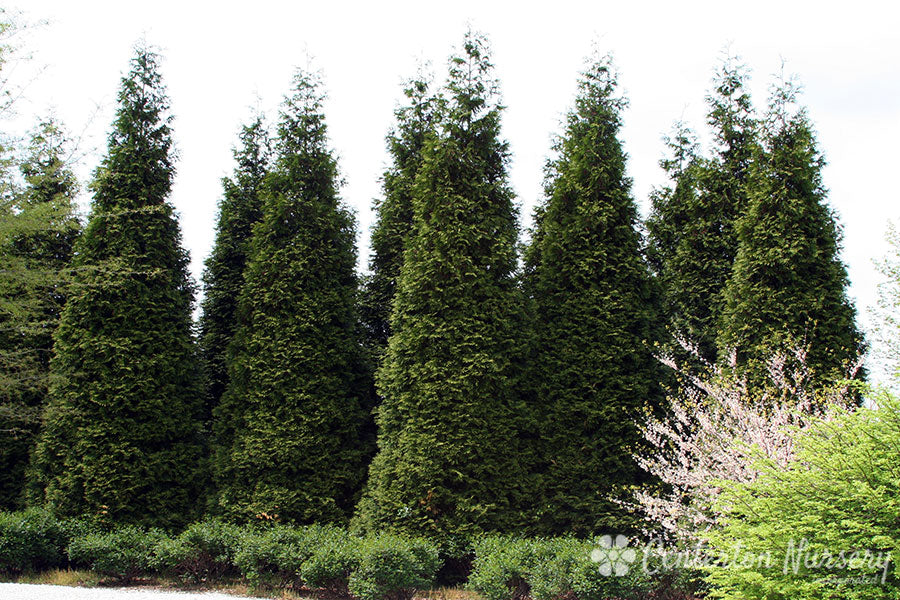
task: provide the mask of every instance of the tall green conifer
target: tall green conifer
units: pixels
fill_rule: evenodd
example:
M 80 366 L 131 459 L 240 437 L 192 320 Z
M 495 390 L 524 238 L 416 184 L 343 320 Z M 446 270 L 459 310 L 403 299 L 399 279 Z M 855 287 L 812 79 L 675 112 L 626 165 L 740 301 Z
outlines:
M 501 110 L 484 38 L 469 33 L 461 53 L 451 59 L 446 111 L 435 134 L 428 135 L 412 193 L 413 229 L 407 243 L 391 320 L 392 335 L 377 381 L 383 401 L 379 410 L 379 452 L 371 468 L 367 494 L 360 508 L 361 521 L 369 528 L 387 527 L 448 540 L 459 534 L 485 530 L 512 530 L 520 524 L 528 485 L 517 442 L 527 410 L 515 392 L 522 368 L 521 336 L 525 320 L 516 280 L 517 215 L 507 177 L 508 147 L 500 137 Z
M 236 166 L 232 177 L 223 179 L 223 195 L 220 201 L 215 243 L 205 265 L 203 310 L 200 320 L 200 347 L 202 352 L 207 390 L 206 419 L 210 418 L 213 410 L 219 403 L 227 385 L 227 353 L 237 326 L 237 303 L 243 284 L 253 225 L 259 221 L 262 215 L 260 191 L 268 166 L 269 140 L 261 115 L 257 117 L 241 129 L 241 146 L 233 151 Z
M 724 304 L 723 291 L 730 274 L 737 251 L 735 220 L 746 210 L 749 175 L 752 163 L 758 152 L 758 126 L 747 87 L 748 71 L 732 59 L 727 59 L 714 78 L 714 91 L 707 96 L 707 123 L 711 128 L 715 144 L 713 158 L 697 158 L 689 131 L 680 127 L 671 142 L 675 157 L 663 164 L 675 184 L 654 193 L 652 213 L 647 223 L 650 240 L 651 259 L 663 291 L 667 322 L 672 332 L 685 336 L 697 347 L 702 358 L 713 363 L 717 358 L 716 338 Z
M 35 461 L 35 477 L 47 503 L 65 514 L 89 514 L 120 522 L 137 522 L 173 527 L 195 517 L 205 468 L 198 432 L 202 393 L 191 319 L 193 288 L 187 272 L 188 261 L 172 206 L 167 201 L 174 175 L 169 108 L 154 52 L 139 47 L 123 80 L 107 153 L 92 183 L 93 201 L 89 222 L 76 247 L 75 279 L 57 331 L 51 368 L 55 378 Z
M 339 200 L 337 164 L 329 151 L 320 88 L 316 76 L 300 71 L 294 79 L 294 89 L 283 105 L 275 148 L 276 159 L 262 186 L 263 218 L 254 228 L 252 247 L 238 309 L 240 322 L 229 357 L 227 389 L 217 412 L 216 428 L 232 443 L 215 457 L 219 508 L 227 514 L 242 519 L 265 515 L 299 523 L 345 520 L 354 505 L 363 480 L 371 443 L 364 434 L 366 390 L 355 305 L 357 284 L 354 217 Z
M 372 252 L 369 264 L 371 273 L 366 282 L 361 310 L 369 344 L 377 356 L 386 348 L 390 332 L 390 314 L 403 260 L 405 242 L 411 231 L 413 219 L 412 198 L 416 174 L 422 163 L 422 153 L 427 136 L 434 128 L 437 101 L 430 91 L 430 78 L 422 74 L 409 82 L 403 90 L 408 102 L 395 111 L 396 124 L 387 138 L 387 146 L 392 162 L 383 177 L 383 198 L 375 204 L 376 219 L 371 238 Z
M 774 352 L 790 352 L 796 348 L 807 349 L 806 363 L 817 383 L 830 383 L 844 376 L 847 366 L 856 360 L 862 348 L 861 336 L 855 324 L 855 312 L 846 295 L 847 272 L 839 256 L 840 232 L 833 213 L 827 205 L 821 172 L 825 162 L 817 147 L 815 136 L 805 110 L 796 106 L 796 87 L 788 82 L 776 88 L 771 101 L 764 131 L 764 151 L 754 165 L 748 210 L 737 222 L 738 252 L 733 271 L 724 294 L 725 306 L 718 338 L 721 351 L 736 350 L 739 369 L 753 381 Z
M 0 230 L 0 260 L 4 264 L 0 273 L 0 508 L 13 508 L 21 505 L 25 483 L 25 471 L 34 442 L 50 382 L 49 366 L 55 329 L 66 297 L 66 284 L 69 278 L 68 267 L 81 226 L 76 216 L 75 199 L 77 184 L 74 174 L 66 164 L 66 138 L 57 122 L 51 119 L 41 123 L 33 133 L 24 158 L 19 166 L 24 185 L 9 184 L 9 195 L 3 199 L 4 218 Z
M 625 512 L 613 502 L 616 495 L 645 478 L 631 457 L 640 436 L 635 424 L 646 409 L 657 406 L 661 398 L 659 367 L 651 349 L 656 333 L 658 295 L 654 292 L 648 270 L 642 256 L 637 211 L 626 172 L 626 157 L 618 137 L 625 100 L 617 94 L 617 83 L 608 58 L 596 59 L 582 75 L 574 110 L 568 116 L 565 132 L 557 143 L 558 157 L 549 165 L 545 201 L 536 209 L 534 239 L 526 254 L 527 289 L 533 299 L 537 315 L 535 376 L 540 413 L 543 417 L 544 503 L 541 512 L 541 529 L 548 534 L 573 533 L 583 535 L 629 527 Z

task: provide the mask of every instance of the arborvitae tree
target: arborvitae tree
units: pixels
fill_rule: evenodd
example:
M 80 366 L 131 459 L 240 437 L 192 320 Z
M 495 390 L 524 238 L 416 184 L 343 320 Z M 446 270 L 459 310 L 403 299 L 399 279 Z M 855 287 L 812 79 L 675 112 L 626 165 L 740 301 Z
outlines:
M 736 350 L 737 367 L 747 374 L 751 382 L 760 380 L 754 375 L 775 352 L 790 352 L 796 348 L 807 349 L 806 363 L 815 382 L 828 383 L 843 377 L 849 364 L 859 357 L 862 341 L 855 324 L 855 311 L 846 295 L 847 272 L 839 256 L 840 232 L 833 213 L 827 205 L 821 174 L 825 162 L 818 150 L 814 133 L 804 108 L 796 108 L 796 87 L 788 82 L 776 88 L 771 101 L 764 134 L 764 151 L 754 165 L 748 211 L 737 221 L 739 248 L 733 271 L 724 294 L 726 304 L 718 339 L 721 351 Z
M 0 508 L 13 508 L 21 505 L 25 484 L 25 471 L 40 423 L 40 417 L 50 383 L 49 366 L 54 333 L 64 304 L 68 264 L 72 257 L 74 244 L 81 227 L 76 215 L 75 198 L 77 183 L 74 175 L 66 163 L 66 137 L 57 123 L 51 119 L 41 123 L 32 135 L 25 157 L 19 166 L 24 186 L 9 184 L 11 194 L 3 200 L 5 214 L 0 229 L 0 258 L 3 268 L 0 278 Z
M 232 177 L 222 179 L 223 195 L 220 202 L 215 242 L 212 251 L 205 264 L 206 268 L 203 278 L 204 292 L 200 322 L 200 344 L 207 388 L 205 418 L 209 420 L 214 409 L 219 403 L 228 381 L 226 362 L 227 352 L 237 326 L 237 303 L 243 284 L 253 225 L 261 219 L 262 211 L 260 193 L 262 182 L 268 168 L 269 139 L 262 117 L 258 115 L 251 123 L 243 127 L 240 134 L 241 146 L 233 151 L 236 166 Z
M 448 540 L 459 534 L 485 530 L 515 530 L 522 521 L 528 487 L 517 441 L 527 410 L 515 392 L 517 378 L 521 377 L 523 305 L 516 283 L 517 213 L 507 178 L 508 147 L 500 138 L 501 111 L 484 38 L 469 33 L 462 54 L 451 58 L 447 106 L 436 134 L 428 134 L 412 194 L 413 229 L 407 243 L 391 319 L 392 335 L 376 382 L 383 400 L 378 413 L 379 451 L 371 467 L 367 494 L 359 509 L 361 523 L 370 530 L 386 527 Z
M 106 154 L 94 177 L 91 216 L 76 248 L 74 281 L 56 335 L 51 369 L 55 377 L 35 459 L 34 477 L 45 502 L 63 514 L 89 514 L 114 521 L 176 526 L 196 516 L 205 469 L 198 431 L 202 402 L 197 353 L 192 334 L 193 287 L 187 272 L 188 261 L 173 208 L 167 201 L 174 175 L 168 100 L 157 68 L 157 55 L 140 46 L 118 93 L 119 103 Z
M 711 159 L 698 159 L 694 153 L 689 133 L 681 127 L 671 145 L 675 151 L 675 159 L 663 163 L 676 185 L 654 194 L 652 212 L 647 224 L 650 240 L 651 255 L 663 292 L 668 324 L 672 332 L 685 336 L 695 345 L 704 359 L 713 363 L 717 356 L 716 337 L 724 303 L 723 290 L 730 274 L 737 251 L 735 219 L 746 210 L 748 177 L 753 159 L 758 153 L 758 126 L 746 88 L 747 70 L 732 60 L 727 60 L 716 75 L 714 92 L 706 98 L 710 108 L 706 118 L 715 139 L 715 153 Z
M 370 347 L 377 361 L 386 347 L 390 333 L 390 313 L 403 259 L 405 241 L 411 232 L 413 222 L 412 195 L 416 174 L 422 162 L 422 153 L 427 135 L 434 127 L 437 99 L 430 93 L 431 78 L 421 74 L 409 82 L 403 91 L 409 102 L 395 111 L 396 125 L 387 138 L 387 146 L 392 163 L 383 176 L 383 197 L 374 205 L 376 216 L 371 238 L 372 252 L 369 263 L 371 273 L 367 279 L 361 304 L 361 313 Z
M 664 138 L 669 154 L 658 163 L 666 173 L 671 183 L 651 192 L 651 214 L 646 223 L 648 233 L 646 251 L 647 259 L 661 294 L 661 313 L 669 330 L 660 342 L 665 351 L 672 351 L 678 347 L 671 335 L 676 334 L 690 340 L 697 340 L 702 337 L 697 320 L 691 317 L 698 311 L 698 298 L 710 298 L 714 292 L 702 286 L 708 282 L 695 278 L 685 278 L 684 274 L 702 271 L 704 265 L 698 264 L 691 244 L 698 239 L 698 235 L 686 235 L 695 225 L 697 211 L 702 209 L 700 201 L 702 183 L 706 161 L 699 155 L 696 134 L 682 122 L 677 122 L 672 135 Z M 705 356 L 715 358 L 707 339 Z
M 558 156 L 548 167 L 545 201 L 536 209 L 533 241 L 526 252 L 526 286 L 536 309 L 536 360 L 532 368 L 536 377 L 539 412 L 543 421 L 544 494 L 540 525 L 544 533 L 588 535 L 602 531 L 624 531 L 631 521 L 613 498 L 645 478 L 631 457 L 641 436 L 636 425 L 644 410 L 658 406 L 661 398 L 659 364 L 653 355 L 658 300 L 642 252 L 637 210 L 626 171 L 626 157 L 618 137 L 625 100 L 617 94 L 616 79 L 608 57 L 595 60 L 582 75 L 574 110 L 569 114 L 565 132 L 556 145 Z
M 299 523 L 345 520 L 355 504 L 364 477 L 370 442 L 363 434 L 367 391 L 355 305 L 357 284 L 354 218 L 339 199 L 337 166 L 328 146 L 321 94 L 316 76 L 301 71 L 295 76 L 293 93 L 283 105 L 275 149 L 276 159 L 262 186 L 263 219 L 255 226 L 243 290 L 239 299 L 239 323 L 228 365 L 229 385 L 216 412 L 217 438 L 232 442 L 215 456 L 219 509 L 238 520 L 266 516 Z

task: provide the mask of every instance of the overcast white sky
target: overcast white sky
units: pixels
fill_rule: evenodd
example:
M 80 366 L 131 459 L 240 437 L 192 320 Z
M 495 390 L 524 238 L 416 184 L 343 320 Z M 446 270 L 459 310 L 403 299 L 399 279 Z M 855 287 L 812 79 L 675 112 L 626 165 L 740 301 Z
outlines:
M 13 1 L 29 21 L 50 20 L 23 40 L 34 54 L 33 66 L 46 66 L 18 108 L 23 120 L 52 108 L 73 134 L 87 133 L 83 147 L 97 149 L 79 168 L 84 182 L 96 165 L 115 107 L 115 94 L 136 40 L 143 37 L 165 55 L 162 70 L 173 103 L 175 138 L 180 157 L 172 201 L 178 210 L 196 278 L 211 247 L 220 179 L 232 171 L 231 149 L 240 125 L 257 105 L 274 115 L 296 65 L 305 65 L 308 52 L 324 72 L 329 96 L 326 111 L 331 138 L 346 184 L 341 194 L 360 216 L 360 254 L 367 258 L 372 199 L 379 195 L 379 177 L 387 162 L 383 139 L 392 122 L 392 110 L 401 97 L 401 82 L 415 73 L 417 61 L 428 60 L 442 78 L 447 57 L 469 25 L 489 35 L 506 106 L 504 132 L 513 153 L 511 176 L 526 227 L 541 189 L 542 169 L 554 133 L 573 98 L 577 76 L 594 43 L 614 54 L 630 104 L 622 133 L 636 198 L 646 212 L 649 190 L 664 181 L 657 163 L 664 150 L 661 138 L 680 117 L 702 130 L 708 82 L 726 47 L 752 67 L 754 103 L 764 106 L 768 86 L 786 59 L 786 72 L 798 74 L 806 89 L 801 99 L 808 107 L 828 163 L 823 177 L 845 230 L 844 253 L 852 281 L 851 292 L 861 313 L 874 301 L 878 277 L 871 260 L 883 254 L 886 222 L 900 216 L 896 178 L 900 132 L 900 8 L 892 2 L 760 1 L 751 3 L 711 2 L 513 2 L 465 1 L 443 2 L 243 2 L 159 1 L 150 3 L 56 0 Z

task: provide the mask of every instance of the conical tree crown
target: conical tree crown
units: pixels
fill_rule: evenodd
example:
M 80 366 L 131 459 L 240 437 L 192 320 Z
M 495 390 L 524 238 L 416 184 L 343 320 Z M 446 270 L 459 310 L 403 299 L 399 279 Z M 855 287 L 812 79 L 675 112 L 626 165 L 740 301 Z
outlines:
M 276 161 L 262 184 L 262 220 L 254 226 L 250 256 L 239 302 L 239 325 L 229 357 L 227 390 L 216 412 L 217 439 L 229 442 L 215 455 L 219 510 L 239 518 L 270 516 L 293 522 L 344 521 L 355 503 L 372 443 L 362 434 L 367 400 L 356 315 L 355 232 L 353 217 L 337 197 L 337 166 L 328 148 L 320 87 L 315 76 L 301 71 L 295 78 L 293 94 L 284 102 L 276 143 Z
M 219 403 L 227 385 L 227 353 L 237 327 L 237 303 L 243 284 L 250 246 L 253 225 L 262 218 L 261 186 L 268 167 L 269 144 L 268 137 L 262 118 L 258 116 L 249 124 L 243 127 L 240 135 L 241 145 L 234 150 L 235 169 L 232 177 L 223 179 L 223 195 L 220 202 L 215 243 L 211 254 L 207 261 L 203 280 L 204 288 L 203 313 L 200 320 L 200 341 L 207 384 L 206 419 L 210 418 L 212 412 Z
M 824 164 L 805 110 L 796 106 L 796 88 L 789 81 L 774 90 L 764 134 L 764 151 L 753 168 L 749 208 L 737 223 L 739 249 L 731 278 L 725 291 L 726 304 L 719 339 L 721 351 L 737 350 L 738 367 L 749 374 L 764 367 L 773 354 L 780 352 L 791 354 L 794 349 L 805 349 L 807 366 L 816 382 L 827 383 L 841 379 L 861 351 L 861 337 L 855 325 L 855 312 L 846 295 L 847 272 L 839 256 L 840 232 L 833 212 L 828 208 L 821 173 Z
M 374 530 L 384 526 L 431 536 L 447 542 L 458 534 L 481 530 L 511 530 L 522 522 L 522 508 L 527 501 L 525 466 L 520 464 L 518 439 L 525 408 L 514 391 L 521 372 L 521 333 L 524 323 L 522 301 L 516 286 L 516 213 L 506 175 L 508 149 L 500 137 L 500 109 L 484 40 L 470 33 L 461 54 L 451 59 L 446 105 L 437 133 L 428 137 L 412 195 L 413 229 L 407 244 L 391 321 L 393 331 L 378 379 L 379 391 L 384 399 L 379 411 L 379 453 L 371 467 L 368 494 L 360 508 L 363 523 Z
M 434 130 L 438 101 L 430 90 L 430 80 L 423 74 L 407 83 L 404 92 L 408 102 L 395 111 L 396 126 L 386 139 L 392 163 L 383 176 L 383 198 L 375 204 L 376 219 L 371 238 L 372 253 L 369 264 L 371 274 L 366 282 L 362 306 L 362 314 L 368 338 L 377 360 L 386 347 L 390 332 L 390 312 L 400 273 L 406 241 L 411 231 L 413 222 L 412 198 L 416 175 L 422 163 L 422 154 L 428 135 Z
M 167 97 L 158 72 L 156 54 L 140 47 L 122 84 L 108 150 L 93 183 L 94 200 L 88 225 L 78 244 L 75 262 L 76 277 L 56 335 L 52 368 L 56 377 L 35 462 L 35 486 L 44 490 L 44 500 L 62 512 L 72 514 L 90 513 L 119 522 L 135 522 L 173 526 L 189 520 L 195 515 L 204 472 L 199 431 L 201 390 L 191 318 L 193 288 L 187 273 L 188 256 L 181 246 L 179 227 L 167 198 L 173 177 Z
M 624 101 L 616 92 L 616 80 L 608 58 L 596 59 L 582 76 L 574 110 L 569 114 L 564 134 L 557 143 L 558 157 L 550 163 L 546 187 L 547 199 L 537 210 L 535 235 L 527 253 L 527 288 L 534 300 L 537 316 L 537 359 L 534 365 L 540 411 L 544 418 L 544 494 L 540 525 L 546 534 L 575 533 L 586 535 L 605 530 L 624 530 L 628 525 L 625 513 L 614 502 L 615 495 L 643 478 L 631 455 L 639 435 L 634 424 L 645 408 L 656 406 L 660 399 L 659 369 L 650 349 L 655 338 L 656 302 L 648 271 L 642 257 L 636 205 L 630 193 L 631 180 L 625 174 L 626 157 L 618 138 Z
M 747 88 L 748 71 L 734 59 L 728 59 L 722 64 L 714 79 L 714 90 L 707 97 L 707 122 L 716 141 L 711 159 L 697 156 L 692 132 L 680 126 L 670 143 L 674 158 L 662 162 L 674 185 L 656 191 L 653 197 L 653 207 L 647 226 L 650 237 L 650 257 L 662 289 L 667 323 L 672 333 L 686 337 L 698 350 L 701 358 L 714 363 L 717 357 L 716 337 L 724 304 L 723 291 L 732 269 L 738 246 L 735 221 L 746 210 L 750 169 L 759 152 L 758 125 Z M 672 350 L 673 344 L 667 342 L 666 347 Z
M 81 226 L 76 216 L 75 201 L 77 180 L 65 161 L 67 140 L 58 123 L 50 119 L 40 123 L 33 133 L 19 168 L 25 184 L 21 187 L 10 184 L 11 195 L 3 201 L 3 207 L 9 209 L 0 226 L 0 261 L 4 265 L 0 277 L 0 413 L 0 506 L 9 509 L 21 506 L 25 484 L 25 472 L 35 441 L 50 382 L 49 365 L 52 349 L 52 334 L 57 326 L 66 297 L 67 270 Z

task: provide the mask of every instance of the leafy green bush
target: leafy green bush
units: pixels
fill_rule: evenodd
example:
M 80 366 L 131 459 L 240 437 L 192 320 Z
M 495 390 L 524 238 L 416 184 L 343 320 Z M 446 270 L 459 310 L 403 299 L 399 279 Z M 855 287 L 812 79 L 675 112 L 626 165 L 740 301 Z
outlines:
M 530 595 L 529 576 L 537 559 L 538 541 L 530 539 L 520 539 L 500 537 L 486 537 L 476 541 L 474 546 L 475 558 L 472 571 L 468 579 L 468 586 L 481 594 L 488 600 L 518 600 Z
M 720 500 L 727 517 L 722 527 L 707 535 L 714 556 L 731 559 L 739 548 L 741 561 L 723 560 L 711 566 L 707 576 L 715 597 L 731 600 L 784 599 L 811 600 L 839 598 L 843 600 L 877 600 L 900 597 L 900 581 L 894 562 L 900 555 L 900 421 L 900 400 L 882 394 L 877 398 L 878 410 L 863 409 L 818 422 L 796 436 L 797 459 L 785 468 L 762 462 L 760 478 L 751 483 L 727 485 Z
M 359 563 L 350 575 L 348 581 L 348 590 L 353 596 L 362 600 L 411 600 L 416 591 L 431 587 L 440 565 L 439 551 L 436 545 L 422 539 L 414 539 L 388 534 L 367 538 L 361 543 L 359 553 Z
M 257 585 L 266 580 L 276 580 L 272 583 L 299 583 L 300 570 L 303 563 L 310 558 L 320 545 L 326 545 L 347 535 L 343 530 L 329 526 L 316 525 L 300 528 L 283 525 L 278 526 L 246 534 L 234 559 L 235 564 L 242 575 L 253 585 Z
M 85 532 L 90 528 L 87 522 L 74 519 L 58 519 L 50 511 L 40 508 L 33 508 L 16 512 L 0 512 L 0 572 L 12 574 L 66 566 L 67 560 L 66 549 L 72 537 Z
M 627 567 L 623 572 L 604 574 L 599 567 L 602 563 L 593 554 L 600 547 L 598 543 L 572 538 L 518 538 L 494 536 L 476 540 L 474 566 L 467 585 L 489 600 L 521 600 L 525 598 L 536 600 L 557 600 L 563 598 L 587 600 L 662 598 L 688 598 L 688 583 L 680 571 L 669 570 L 656 574 L 643 568 L 644 555 L 634 548 L 622 566 Z
M 73 538 L 68 547 L 68 554 L 73 564 L 89 568 L 100 576 L 112 578 L 127 583 L 138 576 L 152 574 L 156 563 L 155 551 L 167 538 L 162 531 L 154 529 L 148 530 L 133 526 L 127 526 L 112 532 L 104 533 L 91 533 Z
M 301 565 L 300 575 L 304 585 L 310 588 L 326 589 L 335 592 L 341 593 L 348 592 L 348 581 L 352 572 L 358 567 L 360 560 L 360 539 L 347 536 L 334 535 L 330 537 L 320 540 L 310 557 Z
M 191 525 L 175 538 L 165 538 L 156 546 L 154 565 L 159 571 L 197 582 L 219 577 L 237 572 L 235 557 L 245 536 L 245 530 L 239 526 L 215 520 L 208 520 Z

